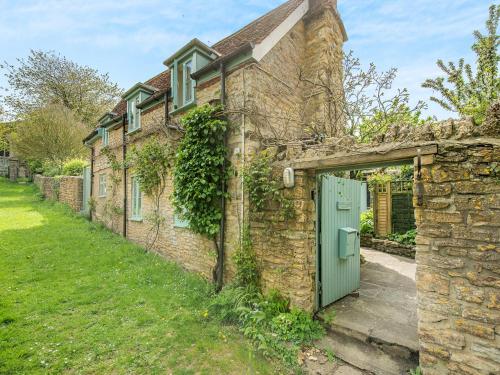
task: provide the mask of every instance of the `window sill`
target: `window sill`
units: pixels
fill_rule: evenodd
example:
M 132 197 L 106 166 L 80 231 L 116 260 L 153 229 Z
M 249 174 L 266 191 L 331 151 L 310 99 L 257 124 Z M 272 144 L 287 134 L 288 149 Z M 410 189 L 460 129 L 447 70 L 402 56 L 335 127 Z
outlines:
M 142 131 L 142 128 L 139 127 L 139 128 L 131 130 L 127 132 L 128 135 L 132 135 L 141 131 Z
M 130 216 L 129 221 L 135 222 L 139 222 L 141 223 L 143 222 L 143 218 L 141 217 L 131 217 Z
M 106 195 L 98 195 L 98 198 L 105 198 L 108 196 Z
M 171 115 L 176 115 L 176 114 L 184 112 L 191 108 L 196 106 L 196 102 L 194 101 L 191 102 L 186 104 L 181 107 L 178 108 L 168 113 Z

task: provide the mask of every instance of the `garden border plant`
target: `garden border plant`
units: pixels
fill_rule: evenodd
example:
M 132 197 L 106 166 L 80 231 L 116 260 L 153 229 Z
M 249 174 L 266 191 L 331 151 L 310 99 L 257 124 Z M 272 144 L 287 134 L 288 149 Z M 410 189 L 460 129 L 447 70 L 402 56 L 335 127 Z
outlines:
M 157 240 L 161 226 L 165 223 L 166 218 L 161 215 L 160 208 L 161 198 L 165 192 L 168 174 L 171 170 L 173 165 L 174 155 L 171 147 L 168 143 L 162 144 L 156 139 L 150 139 L 139 148 L 135 147 L 132 148 L 130 154 L 127 158 L 127 165 L 133 168 L 134 176 L 138 179 L 141 190 L 144 194 L 152 199 L 153 203 L 153 212 L 147 215 L 146 220 L 152 224 L 151 230 L 154 234 L 151 241 L 147 244 L 146 248 L 151 250 Z

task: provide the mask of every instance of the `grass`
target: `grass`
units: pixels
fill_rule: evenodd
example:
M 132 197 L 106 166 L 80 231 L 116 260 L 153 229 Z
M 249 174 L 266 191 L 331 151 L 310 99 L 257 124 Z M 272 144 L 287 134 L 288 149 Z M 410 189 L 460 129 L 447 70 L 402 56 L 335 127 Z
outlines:
M 74 373 L 101 374 L 143 373 L 154 374 L 264 374 L 278 371 L 276 365 L 255 354 L 251 346 L 235 329 L 204 318 L 212 293 L 211 285 L 196 276 L 185 272 L 175 265 L 130 243 L 96 224 L 90 223 L 74 214 L 62 205 L 40 201 L 33 186 L 28 184 L 15 184 L 0 178 L 0 374 Z

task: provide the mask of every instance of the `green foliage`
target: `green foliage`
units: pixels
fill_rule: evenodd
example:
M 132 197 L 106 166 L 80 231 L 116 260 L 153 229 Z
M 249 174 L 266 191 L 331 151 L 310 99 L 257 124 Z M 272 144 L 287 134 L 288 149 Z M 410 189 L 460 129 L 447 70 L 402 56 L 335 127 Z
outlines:
M 415 368 L 417 369 L 411 369 L 410 371 L 410 375 L 422 375 L 422 371 L 420 367 Z
M 227 128 L 227 122 L 222 117 L 222 107 L 218 106 L 214 107 L 207 104 L 192 110 L 181 119 L 181 124 L 185 131 L 184 137 L 180 142 L 176 156 L 174 171 L 174 186 L 173 201 L 177 215 L 190 222 L 190 229 L 197 233 L 214 238 L 219 231 L 220 221 L 222 217 L 221 203 L 222 197 L 228 197 L 227 192 L 222 191 L 222 182 L 228 179 L 228 167 L 223 172 L 223 167 L 227 154 L 227 149 L 224 143 L 224 139 Z
M 289 312 L 280 313 L 271 320 L 271 326 L 272 332 L 278 335 L 281 339 L 295 343 L 310 342 L 321 337 L 322 329 L 319 322 L 311 319 L 310 315 L 301 310 L 293 309 Z
M 212 286 L 197 275 L 185 271 L 179 266 L 143 249 L 106 229 L 101 225 L 74 214 L 60 204 L 35 200 L 36 188 L 32 185 L 21 185 L 10 183 L 0 178 L 0 231 L 1 235 L 0 258 L 0 302 L 0 374 L 56 374 L 69 373 L 106 374 L 110 372 L 144 374 L 192 374 L 194 370 L 205 374 L 244 374 L 247 368 L 259 374 L 286 373 L 278 368 L 279 363 L 268 361 L 253 348 L 234 327 L 202 317 L 212 299 Z M 16 270 L 16 277 L 11 277 L 9 270 Z
M 236 324 L 239 323 L 240 312 L 240 308 L 252 305 L 258 302 L 260 297 L 259 290 L 252 286 L 242 286 L 230 285 L 224 288 L 223 288 L 221 292 L 215 295 L 209 305 L 208 311 L 210 316 L 224 323 Z
M 434 96 L 430 99 L 447 110 L 456 112 L 462 116 L 472 116 L 476 124 L 481 125 L 485 118 L 487 110 L 494 101 L 499 98 L 500 86 L 500 78 L 498 72 L 498 65 L 500 61 L 498 50 L 500 37 L 497 32 L 500 16 L 500 5 L 491 5 L 489 9 L 489 17 L 486 23 L 487 34 L 485 35 L 478 31 L 473 32 L 475 40 L 472 49 L 477 56 L 475 74 L 470 64 L 466 64 L 463 58 L 456 64 L 452 62 L 445 64 L 441 59 L 436 63 L 446 76 L 426 80 L 422 86 L 431 89 L 440 95 L 440 98 Z
M 250 236 L 250 228 L 246 225 L 243 230 L 241 246 L 236 250 L 233 256 L 234 263 L 236 267 L 235 283 L 240 286 L 253 286 L 257 287 L 259 282 L 259 272 L 258 270 L 256 256 L 252 248 L 252 244 Z
M 65 161 L 74 158 L 83 158 L 88 156 L 88 150 L 83 146 L 82 139 L 87 135 L 88 130 L 83 123 L 82 124 L 71 110 L 61 105 L 50 104 L 42 108 L 37 109 L 25 115 L 22 121 L 18 123 L 9 138 L 9 142 L 15 154 L 25 160 L 30 160 L 49 161 L 53 163 L 61 164 Z
M 164 190 L 168 174 L 172 167 L 174 157 L 173 152 L 168 144 L 162 144 L 156 139 L 151 139 L 139 148 L 133 147 L 128 158 L 128 161 L 133 169 L 134 176 L 138 179 L 141 189 L 148 197 L 155 197 L 161 194 Z
M 41 165 L 41 170 L 43 175 L 49 177 L 53 177 L 61 175 L 63 173 L 61 164 L 49 161 L 44 161 Z
M 359 140 L 364 143 L 370 142 L 376 136 L 386 133 L 390 126 L 396 124 L 401 124 L 415 126 L 420 126 L 427 122 L 432 120 L 432 118 L 422 118 L 422 111 L 423 107 L 416 110 L 410 108 L 407 101 L 401 101 L 401 98 L 394 98 L 392 102 L 388 104 L 386 109 L 382 110 L 377 110 L 370 116 L 364 117 L 359 126 Z
M 373 209 L 370 209 L 366 211 L 361 213 L 360 218 L 360 230 L 361 234 L 368 235 L 374 235 L 374 218 Z
M 245 167 L 243 171 L 243 178 L 244 184 L 248 192 L 252 209 L 258 212 L 263 210 L 270 201 L 279 203 L 280 211 L 286 220 L 294 216 L 294 208 L 291 200 L 284 197 L 280 184 L 280 179 L 273 176 L 272 162 L 272 158 L 268 151 L 262 151 L 253 158 Z
M 413 230 L 410 230 L 405 233 L 397 233 L 389 234 L 388 237 L 391 241 L 394 241 L 404 245 L 416 245 L 416 241 L 415 240 L 417 233 L 416 229 L 411 229 Z
M 78 159 L 73 159 L 64 163 L 63 166 L 62 171 L 63 175 L 70 176 L 81 176 L 83 173 L 84 168 L 88 166 L 88 162 L 86 160 Z
M 4 99 L 10 113 L 17 117 L 23 117 L 34 110 L 45 107 L 48 103 L 60 105 L 72 111 L 78 119 L 91 128 L 95 127 L 101 114 L 110 110 L 120 98 L 122 91 L 116 84 L 111 82 L 107 74 L 102 74 L 90 67 L 80 65 L 64 57 L 49 51 L 31 50 L 28 58 L 18 58 L 15 65 L 6 62 L 0 63 L 0 67 L 4 72 L 9 88 L 8 92 Z
M 370 189 L 372 190 L 377 186 L 381 186 L 385 185 L 393 179 L 392 175 L 382 172 L 376 172 L 368 177 L 368 184 Z
M 320 338 L 325 332 L 318 322 L 313 320 L 309 314 L 297 309 L 290 310 L 289 301 L 281 296 L 277 291 L 272 291 L 266 296 L 262 295 L 254 287 L 240 287 L 232 285 L 225 288 L 215 297 L 209 309 L 209 315 L 221 321 L 238 325 L 245 336 L 250 339 L 261 353 L 270 358 L 278 358 L 292 368 L 298 368 L 297 356 L 301 346 L 309 344 L 315 339 Z

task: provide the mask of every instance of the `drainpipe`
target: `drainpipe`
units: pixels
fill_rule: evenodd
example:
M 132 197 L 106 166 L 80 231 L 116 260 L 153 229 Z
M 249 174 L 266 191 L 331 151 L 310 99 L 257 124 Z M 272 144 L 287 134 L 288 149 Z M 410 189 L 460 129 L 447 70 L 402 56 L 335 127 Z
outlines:
M 127 176 L 128 168 L 126 164 L 127 149 L 126 138 L 126 120 L 127 116 L 126 113 L 122 115 L 122 149 L 123 171 L 123 178 L 124 182 L 123 189 L 124 187 L 123 210 L 123 237 L 127 238 L 127 209 L 128 205 L 127 194 Z
M 169 115 L 168 98 L 168 92 L 169 91 L 165 92 L 164 97 L 165 103 L 164 107 L 164 111 L 165 125 L 167 125 L 169 121 Z
M 91 148 L 91 152 L 90 171 L 90 197 L 92 200 L 93 196 L 93 189 L 94 171 L 94 167 L 95 149 L 93 145 Z M 90 208 L 89 213 L 89 220 L 92 221 L 92 208 Z
M 222 179 L 222 184 L 221 188 L 222 192 L 221 208 L 222 214 L 220 225 L 220 232 L 218 254 L 217 275 L 216 286 L 218 291 L 222 290 L 223 284 L 223 280 L 225 245 L 225 237 L 226 201 L 225 197 L 226 189 L 226 183 L 225 179 Z M 221 94 L 220 101 L 223 108 L 225 108 L 226 96 L 226 74 L 225 67 L 222 61 L 220 65 L 221 81 Z M 224 158 L 222 169 L 222 175 L 225 176 L 226 166 L 226 159 Z M 227 129 L 224 135 L 224 145 L 227 149 Z

